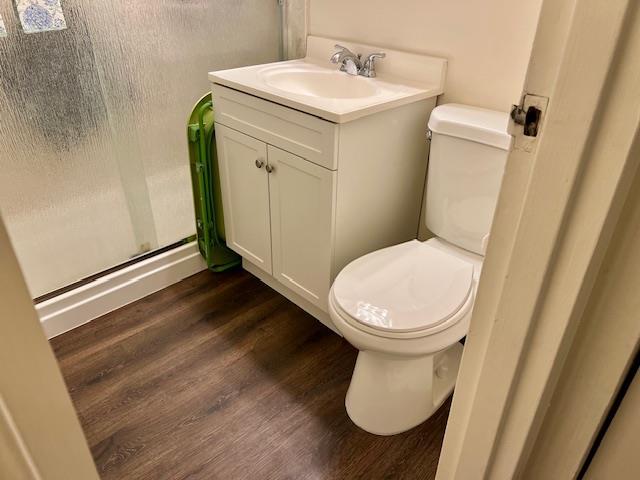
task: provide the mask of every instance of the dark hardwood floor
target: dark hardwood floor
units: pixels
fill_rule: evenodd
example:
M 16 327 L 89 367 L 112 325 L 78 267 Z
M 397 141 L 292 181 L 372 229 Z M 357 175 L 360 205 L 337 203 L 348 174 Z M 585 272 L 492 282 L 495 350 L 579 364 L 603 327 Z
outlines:
M 344 409 L 344 399 L 357 353 L 350 345 L 293 304 L 242 270 L 221 274 L 204 272 L 51 340 L 102 479 L 358 479 L 433 479 L 449 409 L 448 403 L 426 422 L 408 433 L 384 438 L 366 433 L 351 423 Z

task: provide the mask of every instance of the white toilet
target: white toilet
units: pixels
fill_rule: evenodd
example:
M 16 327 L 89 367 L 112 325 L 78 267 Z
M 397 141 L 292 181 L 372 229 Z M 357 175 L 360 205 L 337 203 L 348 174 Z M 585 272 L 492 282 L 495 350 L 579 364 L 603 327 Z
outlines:
M 329 294 L 329 313 L 336 327 L 350 343 L 360 350 L 346 398 L 346 409 L 354 423 L 370 433 L 390 435 L 405 431 L 425 421 L 441 406 L 454 388 L 463 347 L 459 342 L 467 333 L 489 232 L 511 139 L 507 132 L 508 114 L 456 104 L 446 104 L 433 109 L 429 122 L 432 137 L 429 162 L 425 219 L 427 228 L 436 236 L 424 242 L 414 240 L 370 253 L 351 262 L 337 276 Z

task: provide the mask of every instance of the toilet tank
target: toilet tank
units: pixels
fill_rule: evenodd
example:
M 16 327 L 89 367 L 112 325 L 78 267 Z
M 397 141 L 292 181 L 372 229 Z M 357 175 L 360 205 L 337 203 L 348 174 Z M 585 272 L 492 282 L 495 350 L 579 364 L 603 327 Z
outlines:
M 500 112 L 456 104 L 447 104 L 436 107 L 432 112 L 428 123 L 431 139 L 426 196 L 426 226 L 435 235 L 464 249 L 483 255 L 485 250 L 497 200 L 506 161 L 512 138 L 507 132 L 508 114 Z

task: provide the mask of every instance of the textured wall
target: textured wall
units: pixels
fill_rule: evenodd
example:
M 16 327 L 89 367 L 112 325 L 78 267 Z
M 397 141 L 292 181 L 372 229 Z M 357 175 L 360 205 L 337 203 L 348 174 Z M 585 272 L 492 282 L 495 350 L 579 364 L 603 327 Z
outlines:
M 184 126 L 192 105 L 209 89 L 206 74 L 211 70 L 277 60 L 279 39 L 277 2 L 261 0 L 120 0 L 101 1 L 65 0 L 63 6 L 68 29 L 54 32 L 23 34 L 10 0 L 0 0 L 0 13 L 5 21 L 9 36 L 0 39 L 0 207 L 33 296 L 37 296 L 124 261 L 145 249 L 166 245 L 195 233 Z

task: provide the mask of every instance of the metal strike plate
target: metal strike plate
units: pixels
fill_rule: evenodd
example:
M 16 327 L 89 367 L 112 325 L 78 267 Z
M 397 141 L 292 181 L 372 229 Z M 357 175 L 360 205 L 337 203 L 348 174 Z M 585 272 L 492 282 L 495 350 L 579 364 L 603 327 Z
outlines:
M 542 127 L 548 104 L 548 98 L 542 96 L 530 94 L 524 94 L 520 104 L 512 106 L 508 131 L 515 138 L 514 145 L 514 149 L 520 149 L 531 152 L 535 149 Z

